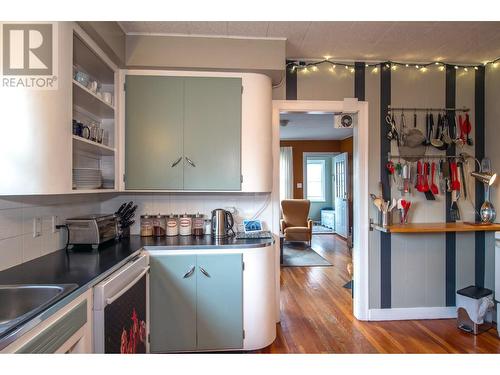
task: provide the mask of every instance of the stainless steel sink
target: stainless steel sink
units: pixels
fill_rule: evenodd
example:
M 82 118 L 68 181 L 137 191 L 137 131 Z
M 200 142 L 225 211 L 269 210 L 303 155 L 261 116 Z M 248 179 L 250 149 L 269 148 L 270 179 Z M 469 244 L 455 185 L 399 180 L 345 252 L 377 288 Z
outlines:
M 30 317 L 34 316 L 52 303 L 69 293 L 78 286 L 75 284 L 59 284 L 55 285 L 0 285 L 0 334 L 5 331 Z

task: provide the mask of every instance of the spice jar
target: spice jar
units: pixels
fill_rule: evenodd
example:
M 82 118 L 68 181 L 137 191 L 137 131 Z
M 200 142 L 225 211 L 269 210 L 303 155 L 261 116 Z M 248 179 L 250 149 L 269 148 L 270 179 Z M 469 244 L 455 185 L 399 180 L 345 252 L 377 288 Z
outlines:
M 185 213 L 179 219 L 179 234 L 182 236 L 187 236 L 192 234 L 192 218 Z
M 153 232 L 153 236 L 157 237 L 161 237 L 165 236 L 166 232 L 166 227 L 165 216 L 159 214 L 152 218 Z
M 152 219 L 149 215 L 145 214 L 146 215 L 141 215 L 140 220 L 140 236 L 145 237 L 149 237 L 153 235 L 153 224 Z
M 179 233 L 178 219 L 176 215 L 172 214 L 171 214 L 167 217 L 166 224 L 166 235 L 169 236 L 177 236 Z
M 210 219 L 206 219 L 204 223 L 205 229 L 205 234 L 210 235 L 212 230 L 212 226 L 211 221 Z
M 192 224 L 193 230 L 193 235 L 196 236 L 203 236 L 204 234 L 204 217 L 202 214 L 198 213 L 194 216 Z

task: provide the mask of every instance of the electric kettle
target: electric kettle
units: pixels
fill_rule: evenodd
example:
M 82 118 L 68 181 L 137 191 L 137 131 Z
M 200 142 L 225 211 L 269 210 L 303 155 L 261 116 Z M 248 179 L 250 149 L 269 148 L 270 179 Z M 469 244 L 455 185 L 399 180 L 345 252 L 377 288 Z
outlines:
M 213 238 L 220 239 L 226 238 L 234 234 L 233 228 L 234 224 L 234 220 L 232 215 L 229 211 L 222 209 L 216 209 L 212 211 L 211 216 L 212 229 L 211 234 Z

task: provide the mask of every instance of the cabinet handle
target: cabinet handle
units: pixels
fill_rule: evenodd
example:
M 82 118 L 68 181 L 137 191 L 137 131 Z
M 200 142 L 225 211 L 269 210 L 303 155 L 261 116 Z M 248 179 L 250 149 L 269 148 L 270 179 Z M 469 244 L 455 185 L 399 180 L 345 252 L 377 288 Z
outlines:
M 205 276 L 210 278 L 211 277 L 209 273 L 202 267 L 199 267 L 202 274 L 205 275 Z
M 183 276 L 183 278 L 188 278 L 193 275 L 193 274 L 195 270 L 195 266 L 192 266 L 190 270 L 186 272 Z
M 174 167 L 182 160 L 182 156 L 178 158 L 171 166 L 172 168 Z
M 192 160 L 187 157 L 185 157 L 186 161 L 193 167 L 197 167 L 196 166 Z

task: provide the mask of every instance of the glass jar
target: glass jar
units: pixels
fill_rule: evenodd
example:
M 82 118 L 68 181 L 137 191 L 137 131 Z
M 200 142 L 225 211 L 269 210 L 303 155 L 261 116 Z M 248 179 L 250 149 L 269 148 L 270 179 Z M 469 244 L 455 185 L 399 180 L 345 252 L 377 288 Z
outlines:
M 205 220 L 204 219 L 204 215 L 198 213 L 193 217 L 192 224 L 192 228 L 193 226 L 192 232 L 194 236 L 203 236 L 204 234 L 204 224 Z
M 179 233 L 179 227 L 177 215 L 171 214 L 167 217 L 166 222 L 166 235 L 169 236 L 177 236 Z
M 145 237 L 149 237 L 153 235 L 153 222 L 151 216 L 150 216 L 146 214 L 145 215 L 141 215 L 140 220 L 140 236 Z
M 179 234 L 182 236 L 188 236 L 192 234 L 192 218 L 188 215 L 185 212 L 179 219 Z
M 165 216 L 160 214 L 158 214 L 152 218 L 153 234 L 153 236 L 158 237 L 162 237 L 166 235 L 166 225 Z

